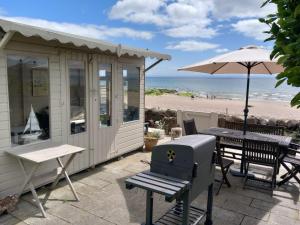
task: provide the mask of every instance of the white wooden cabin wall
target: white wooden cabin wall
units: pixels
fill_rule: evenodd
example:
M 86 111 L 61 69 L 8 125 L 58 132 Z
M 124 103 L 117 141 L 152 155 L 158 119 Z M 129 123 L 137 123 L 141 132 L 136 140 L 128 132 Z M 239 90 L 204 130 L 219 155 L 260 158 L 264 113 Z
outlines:
M 112 105 L 112 127 L 99 127 L 98 115 L 99 105 L 98 98 L 95 98 L 93 111 L 96 116 L 94 116 L 95 123 L 93 124 L 95 131 L 90 133 L 94 135 L 94 164 L 100 163 L 128 152 L 134 150 L 143 146 L 144 102 L 144 59 L 130 59 L 123 57 L 119 58 L 114 56 L 110 57 L 106 55 L 97 55 L 93 62 L 94 62 L 94 77 L 97 78 L 98 66 L 99 63 L 103 63 L 112 64 L 112 74 L 113 78 L 112 97 L 113 102 Z M 139 120 L 123 123 L 123 67 L 128 64 L 133 64 L 141 68 L 140 71 L 140 111 Z M 98 86 L 97 80 L 94 80 L 94 93 L 98 94 Z
M 95 55 L 93 62 L 93 71 L 92 75 L 93 79 L 91 79 L 92 83 L 91 84 L 93 96 L 91 96 L 93 114 L 92 117 L 93 123 L 91 127 L 91 134 L 94 138 L 93 147 L 93 155 L 94 165 L 105 161 L 111 158 L 111 153 L 116 151 L 115 145 L 115 141 L 116 135 L 118 129 L 119 119 L 116 112 L 117 106 L 119 103 L 117 98 L 116 91 L 118 89 L 116 80 L 117 80 L 116 74 L 117 72 L 117 57 L 104 55 Z M 98 72 L 99 68 L 99 64 L 112 64 L 112 107 L 112 125 L 107 127 L 100 127 L 99 120 L 99 106 L 100 102 L 99 95 Z
M 120 58 L 118 65 L 118 72 L 117 77 L 118 87 L 119 87 L 117 91 L 118 95 L 118 100 L 120 103 L 118 109 L 118 118 L 120 118 L 120 122 L 118 130 L 116 137 L 116 147 L 117 151 L 112 154 L 111 157 L 123 154 L 143 146 L 144 136 L 144 77 L 144 59 L 131 60 L 124 58 Z M 133 64 L 140 67 L 140 103 L 139 120 L 135 121 L 132 121 L 124 123 L 123 120 L 123 77 L 122 79 L 123 73 L 123 68 L 129 64 Z
M 17 149 L 36 149 L 59 144 L 62 143 L 62 115 L 60 99 L 61 93 L 60 94 L 61 86 L 60 62 L 58 53 L 54 51 L 49 52 L 48 49 L 40 46 L 35 46 L 31 48 L 27 45 L 23 43 L 11 42 L 5 51 L 1 51 L 0 63 L 1 67 L 0 74 L 0 99 L 1 103 L 0 112 L 1 129 L 0 142 L 0 197 L 9 194 L 13 194 L 19 192 L 18 188 L 22 184 L 24 177 L 16 160 L 7 155 L 4 151 L 9 150 L 19 151 Z M 25 55 L 48 58 L 49 64 L 50 92 L 50 98 L 49 102 L 50 106 L 50 139 L 36 143 L 15 147 L 11 147 L 9 117 L 9 100 L 8 91 L 6 57 L 7 54 L 20 55 Z M 41 166 L 36 175 L 40 178 L 35 181 L 36 186 L 47 183 L 55 176 L 53 168 L 56 168 L 55 162 L 49 162 Z
M 9 192 L 10 188 L 15 185 L 15 180 L 11 179 L 14 178 L 20 180 L 21 177 L 18 171 L 11 165 L 16 165 L 16 161 L 8 156 L 3 152 L 8 148 L 9 148 L 11 143 L 9 129 L 10 129 L 9 122 L 9 113 L 8 90 L 8 85 L 6 73 L 7 69 L 6 68 L 6 58 L 5 54 L 2 49 L 0 52 L 0 182 L 0 197 L 5 195 L 5 193 Z
M 77 156 L 70 168 L 70 173 L 74 173 L 141 147 L 143 145 L 144 101 L 144 58 L 139 59 L 131 57 L 122 57 L 110 56 L 106 54 L 89 54 L 85 52 L 66 50 L 33 43 L 27 43 L 23 40 L 21 41 L 17 39 L 10 42 L 5 50 L 0 50 L 0 198 L 4 196 L 18 192 L 18 188 L 23 181 L 23 176 L 16 161 L 7 155 L 4 151 L 8 150 L 29 149 L 36 149 L 46 147 L 63 143 L 67 143 L 87 148 L 85 152 Z M 8 95 L 6 53 L 47 57 L 49 61 L 50 95 L 50 126 L 51 136 L 49 140 L 22 146 L 12 148 L 10 137 L 9 99 Z M 83 134 L 70 135 L 69 88 L 67 61 L 70 59 L 80 59 L 86 61 L 87 91 L 87 131 Z M 111 129 L 99 128 L 98 112 L 99 108 L 98 100 L 94 101 L 95 85 L 94 80 L 97 76 L 98 66 L 99 63 L 112 63 L 113 69 L 112 121 L 115 125 Z M 122 74 L 123 66 L 127 64 L 132 64 L 140 66 L 140 116 L 138 121 L 123 123 L 123 87 Z M 56 162 L 54 161 L 44 165 L 39 169 L 40 179 L 34 183 L 38 186 L 48 183 L 53 179 L 53 168 L 56 168 Z
M 89 120 L 90 115 L 89 102 L 89 91 L 90 93 L 89 84 L 89 66 L 87 58 L 87 54 L 82 53 L 78 52 L 66 52 L 65 69 L 65 75 L 64 73 L 66 83 L 63 86 L 64 89 L 66 89 L 66 109 L 65 107 L 66 117 L 65 115 L 66 121 L 62 123 L 68 128 L 66 130 L 68 139 L 67 142 L 69 144 L 85 148 L 85 151 L 77 155 L 71 164 L 68 171 L 71 173 L 77 172 L 84 169 L 88 168 L 90 165 L 90 159 L 89 130 L 90 125 Z M 70 90 L 69 75 L 68 62 L 69 60 L 83 61 L 85 66 L 86 88 L 86 126 L 87 128 L 85 132 L 75 134 L 71 134 L 70 125 Z

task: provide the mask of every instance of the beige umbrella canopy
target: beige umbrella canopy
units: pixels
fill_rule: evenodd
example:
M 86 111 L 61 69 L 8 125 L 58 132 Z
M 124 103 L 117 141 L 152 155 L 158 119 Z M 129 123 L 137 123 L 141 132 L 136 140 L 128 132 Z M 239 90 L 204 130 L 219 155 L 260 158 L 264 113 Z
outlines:
M 213 74 L 247 74 L 246 102 L 244 112 L 244 135 L 247 129 L 248 103 L 249 94 L 250 74 L 274 74 L 282 72 L 285 69 L 277 63 L 277 60 L 271 60 L 270 57 L 271 51 L 260 47 L 251 45 L 252 46 L 246 46 L 234 51 L 224 54 L 215 57 L 198 63 L 180 68 L 179 71 L 186 71 L 199 72 Z

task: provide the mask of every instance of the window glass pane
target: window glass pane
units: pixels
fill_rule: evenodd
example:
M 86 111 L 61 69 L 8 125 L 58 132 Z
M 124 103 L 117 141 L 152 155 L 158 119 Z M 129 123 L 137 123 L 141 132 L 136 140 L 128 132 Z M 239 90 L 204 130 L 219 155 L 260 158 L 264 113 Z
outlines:
M 123 69 L 123 100 L 124 98 L 123 105 L 123 121 L 126 122 L 136 120 L 140 119 L 139 118 L 140 96 L 140 68 L 135 66 L 129 66 L 129 65 L 124 68 Z
M 49 126 L 49 83 L 48 58 L 38 58 L 27 56 L 19 56 L 9 55 L 7 58 L 8 81 L 10 116 L 11 136 L 11 142 L 13 146 L 26 144 L 36 142 L 36 141 L 49 139 L 50 135 Z
M 100 64 L 99 67 L 98 75 L 99 93 L 99 106 L 100 110 L 99 121 L 100 126 L 103 127 L 111 126 L 112 105 L 112 65 L 110 64 Z
M 85 69 L 84 62 L 78 61 L 70 61 L 69 64 L 69 72 L 70 94 L 70 120 L 71 134 L 81 133 L 86 131 L 86 84 Z

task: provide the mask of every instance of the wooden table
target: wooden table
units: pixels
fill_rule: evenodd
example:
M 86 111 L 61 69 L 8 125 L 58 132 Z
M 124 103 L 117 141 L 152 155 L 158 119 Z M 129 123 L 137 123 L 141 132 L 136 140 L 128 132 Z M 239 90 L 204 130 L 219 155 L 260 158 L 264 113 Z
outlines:
M 273 135 L 269 134 L 265 134 L 252 132 L 247 132 L 244 136 L 243 131 L 217 127 L 213 127 L 211 128 L 205 129 L 200 131 L 199 133 L 202 134 L 212 135 L 216 136 L 218 143 L 220 139 L 220 138 L 224 137 L 225 138 L 231 138 L 243 140 L 245 139 L 269 142 L 276 142 L 278 143 L 280 148 L 283 149 L 287 149 L 289 146 L 292 140 L 292 138 L 287 136 Z M 239 174 L 243 174 L 243 167 L 244 161 L 243 163 L 243 158 L 242 156 L 240 170 Z
M 40 210 L 43 216 L 46 217 L 45 211 L 43 207 L 50 195 L 52 190 L 56 187 L 60 178 L 64 175 L 70 188 L 73 193 L 76 200 L 79 201 L 79 199 L 72 184 L 70 179 L 66 170 L 74 158 L 76 154 L 86 150 L 83 148 L 65 144 L 63 145 L 36 150 L 21 150 L 5 151 L 10 155 L 16 158 L 20 166 L 25 178 L 24 182 L 20 189 L 18 196 L 20 196 L 28 185 L 31 191 L 36 202 L 37 206 Z M 49 190 L 46 194 L 44 198 L 42 204 L 40 201 L 33 185 L 32 180 L 35 173 L 38 169 L 41 164 L 51 160 L 56 160 L 61 170 L 52 184 Z M 64 166 L 62 162 L 62 157 L 66 156 L 70 155 Z M 30 162 L 31 168 L 28 170 L 26 170 L 25 165 L 25 161 Z

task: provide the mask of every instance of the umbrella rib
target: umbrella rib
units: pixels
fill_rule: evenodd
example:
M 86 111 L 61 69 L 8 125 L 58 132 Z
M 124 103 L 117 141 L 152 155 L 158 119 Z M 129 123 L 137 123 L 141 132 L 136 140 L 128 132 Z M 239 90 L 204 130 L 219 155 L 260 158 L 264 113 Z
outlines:
M 255 62 L 250 66 L 253 67 L 254 67 L 262 63 L 263 62 Z
M 236 62 L 239 64 L 245 67 L 249 67 L 247 65 L 241 62 Z
M 214 74 L 219 70 L 228 64 L 228 62 L 225 63 L 217 69 L 210 74 Z
M 267 67 L 264 63 L 263 61 L 262 63 L 263 65 L 269 73 L 271 76 L 272 73 Z

